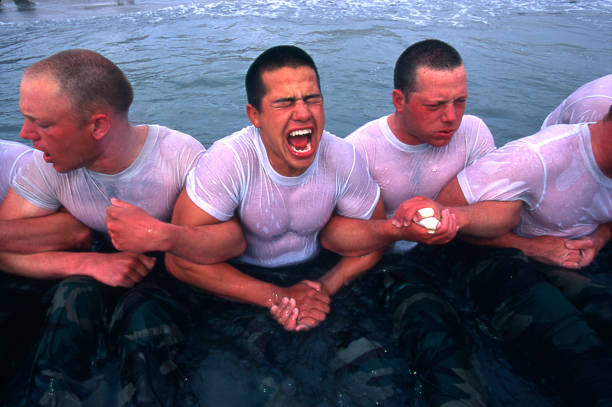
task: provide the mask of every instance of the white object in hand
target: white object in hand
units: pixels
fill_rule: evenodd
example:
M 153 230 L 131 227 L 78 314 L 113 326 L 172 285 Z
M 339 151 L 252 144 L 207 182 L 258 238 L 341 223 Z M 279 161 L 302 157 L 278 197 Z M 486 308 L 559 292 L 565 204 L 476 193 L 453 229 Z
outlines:
M 434 212 L 433 208 L 422 208 L 418 210 L 418 212 L 422 219 L 415 222 L 426 229 L 429 234 L 434 234 L 440 222 L 436 217 L 434 217 L 435 212 Z

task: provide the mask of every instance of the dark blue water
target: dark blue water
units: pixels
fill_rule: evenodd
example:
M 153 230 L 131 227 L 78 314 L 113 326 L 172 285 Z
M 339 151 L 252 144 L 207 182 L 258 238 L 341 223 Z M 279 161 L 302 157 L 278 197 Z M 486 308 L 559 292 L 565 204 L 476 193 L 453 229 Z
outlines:
M 66 48 L 77 47 L 97 50 L 116 62 L 125 70 L 137 90 L 131 114 L 132 121 L 164 124 L 192 134 L 206 145 L 246 125 L 243 78 L 250 61 L 268 46 L 284 43 L 297 44 L 312 54 L 320 69 L 326 102 L 327 129 L 343 137 L 366 121 L 391 112 L 392 71 L 394 62 L 403 49 L 414 41 L 433 37 L 448 41 L 462 53 L 467 68 L 470 95 L 467 112 L 481 116 L 487 122 L 499 144 L 535 132 L 548 113 L 568 94 L 583 83 L 612 71 L 612 2 L 608 0 L 554 1 L 442 1 L 344 0 L 336 1 L 264 0 L 212 1 L 46 0 L 20 10 L 12 0 L 1 0 L 0 13 L 0 138 L 16 139 L 21 121 L 17 106 L 19 77 L 24 68 L 37 59 Z
M 244 75 L 251 61 L 263 50 L 276 44 L 295 44 L 310 52 L 319 67 L 325 99 L 327 130 L 343 137 L 365 122 L 391 112 L 392 70 L 397 57 L 410 43 L 427 38 L 438 38 L 453 44 L 463 56 L 468 74 L 469 99 L 467 113 L 478 115 L 489 125 L 498 144 L 534 133 L 551 110 L 579 85 L 612 72 L 612 0 L 563 1 L 559 0 L 460 1 L 430 0 L 401 1 L 317 0 L 253 0 L 223 1 L 53 0 L 32 2 L 5 0 L 0 1 L 0 138 L 17 140 L 22 120 L 18 108 L 18 86 L 22 70 L 34 61 L 66 48 L 90 48 L 114 60 L 131 79 L 137 94 L 131 112 L 132 122 L 161 124 L 192 134 L 206 145 L 248 124 L 245 111 Z M 268 406 L 291 405 L 296 385 L 293 376 L 273 371 L 252 376 L 257 367 L 219 349 L 208 355 L 193 379 L 198 393 L 212 398 L 211 405 L 241 405 L 258 399 Z M 555 397 L 542 394 L 534 383 L 519 376 L 486 335 L 475 335 L 481 346 L 477 361 L 484 380 L 495 398 L 494 406 L 555 406 Z M 338 405 L 353 405 L 339 393 L 330 398 Z M 103 401 L 109 383 L 104 384 L 97 396 Z M 220 390 L 215 394 L 205 391 L 213 386 Z

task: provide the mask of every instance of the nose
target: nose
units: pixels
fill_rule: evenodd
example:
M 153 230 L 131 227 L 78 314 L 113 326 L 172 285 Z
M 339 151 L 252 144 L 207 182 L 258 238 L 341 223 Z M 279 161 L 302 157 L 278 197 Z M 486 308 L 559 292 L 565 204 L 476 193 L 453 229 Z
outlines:
M 308 104 L 302 99 L 300 99 L 295 102 L 293 114 L 293 119 L 297 121 L 305 121 L 309 119 L 311 115 L 311 113 Z
M 456 113 L 454 104 L 450 103 L 445 105 L 443 114 L 442 119 L 445 122 L 454 122 L 457 118 L 457 113 Z
M 34 130 L 34 126 L 33 125 L 28 119 L 24 119 L 24 122 L 21 129 L 19 134 L 21 138 L 29 140 L 34 140 L 38 138 L 37 134 Z

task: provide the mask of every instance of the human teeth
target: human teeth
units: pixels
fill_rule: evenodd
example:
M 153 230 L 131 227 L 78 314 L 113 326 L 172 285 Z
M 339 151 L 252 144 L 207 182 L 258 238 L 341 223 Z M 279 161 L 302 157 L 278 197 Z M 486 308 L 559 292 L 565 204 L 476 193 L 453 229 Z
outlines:
M 435 213 L 433 208 L 422 208 L 418 210 L 418 212 L 422 219 L 415 222 L 426 229 L 429 234 L 434 234 L 440 222 L 434 215 Z
M 297 152 L 306 152 L 310 151 L 312 147 L 310 142 L 308 142 L 303 148 L 299 148 L 295 146 L 291 145 L 289 145 L 291 149 Z
M 311 143 L 310 137 L 312 133 L 312 129 L 299 129 L 290 132 L 288 136 L 289 136 L 288 144 L 293 151 L 299 153 L 306 153 L 310 152 L 312 148 Z
M 313 132 L 309 129 L 302 129 L 300 130 L 296 130 L 289 133 L 289 135 L 290 137 L 297 136 L 309 135 Z

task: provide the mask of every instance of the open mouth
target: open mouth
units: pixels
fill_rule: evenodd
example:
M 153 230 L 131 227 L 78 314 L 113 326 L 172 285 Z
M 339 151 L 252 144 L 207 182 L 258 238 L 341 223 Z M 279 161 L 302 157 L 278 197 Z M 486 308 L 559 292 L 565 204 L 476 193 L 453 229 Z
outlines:
M 310 155 L 313 149 L 311 140 L 312 136 L 312 129 L 301 129 L 292 131 L 288 134 L 287 141 L 290 151 L 295 155 L 299 157 L 308 156 Z

